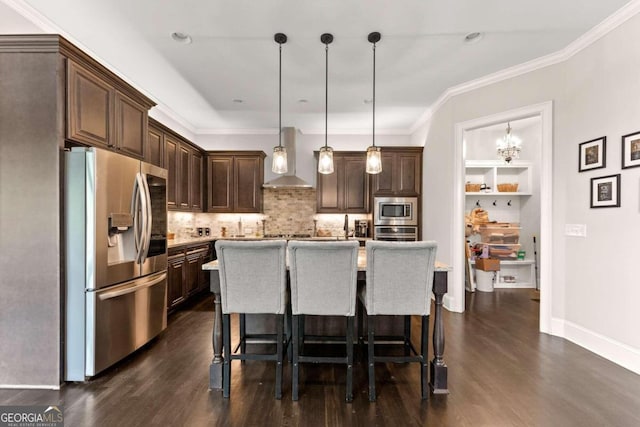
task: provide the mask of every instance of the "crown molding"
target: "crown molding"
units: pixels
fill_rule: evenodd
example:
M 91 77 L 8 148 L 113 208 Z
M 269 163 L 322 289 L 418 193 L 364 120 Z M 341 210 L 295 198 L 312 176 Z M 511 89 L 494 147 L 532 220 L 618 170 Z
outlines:
M 493 73 L 446 89 L 442 94 L 421 116 L 408 130 L 413 133 L 430 120 L 433 115 L 450 99 L 455 96 L 544 68 L 553 65 L 566 61 L 615 29 L 640 12 L 640 0 L 632 0 L 624 6 L 575 40 L 563 49 L 545 56 L 520 64 Z

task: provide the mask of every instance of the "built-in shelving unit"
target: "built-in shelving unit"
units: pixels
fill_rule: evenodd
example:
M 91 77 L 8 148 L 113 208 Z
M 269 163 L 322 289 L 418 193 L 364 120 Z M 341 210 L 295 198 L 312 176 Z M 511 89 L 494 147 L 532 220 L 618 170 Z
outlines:
M 490 190 L 475 192 L 466 192 L 465 194 L 469 196 L 527 196 L 531 195 L 531 185 L 532 181 L 531 164 L 522 162 L 514 164 L 506 164 L 498 161 L 472 160 L 468 160 L 465 165 L 465 182 L 473 184 L 485 184 Z M 513 184 L 518 183 L 518 190 L 515 192 L 502 192 L 498 191 L 498 184 Z
M 481 207 L 486 210 L 491 221 L 497 221 L 515 223 L 520 223 L 521 207 L 533 193 L 532 166 L 531 162 L 517 162 L 510 164 L 495 160 L 466 160 L 465 165 L 465 183 L 485 185 L 488 189 L 480 191 L 465 191 L 465 208 L 467 212 L 476 207 Z M 501 270 L 497 273 L 494 288 L 535 288 L 535 266 L 532 253 L 527 253 L 525 260 L 501 260 Z M 498 184 L 514 184 L 518 184 L 517 191 L 498 191 Z M 475 268 L 475 261 L 470 264 Z M 504 243 L 499 246 L 509 246 Z

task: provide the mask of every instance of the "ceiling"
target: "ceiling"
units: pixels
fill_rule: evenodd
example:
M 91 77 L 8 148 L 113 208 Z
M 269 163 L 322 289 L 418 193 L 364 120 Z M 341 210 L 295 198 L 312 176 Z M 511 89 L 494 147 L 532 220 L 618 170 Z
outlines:
M 290 39 L 282 48 L 282 125 L 298 127 L 308 133 L 325 131 L 325 47 L 320 40 L 321 33 L 331 32 L 335 41 L 329 46 L 328 127 L 330 132 L 370 132 L 372 125 L 372 105 L 364 101 L 372 98 L 372 46 L 367 40 L 368 32 L 379 31 L 383 36 L 376 48 L 376 132 L 407 134 L 443 92 L 448 88 L 560 50 L 626 4 L 628 0 L 397 0 L 328 0 L 312 2 L 297 0 L 188 0 L 176 1 L 154 0 L 0 0 L 0 32 L 60 32 L 85 49 L 157 102 L 164 112 L 199 134 L 278 129 L 278 46 L 272 35 L 282 31 Z M 171 39 L 172 32 L 188 33 L 193 40 L 189 45 Z M 482 32 L 482 39 L 473 43 L 464 43 L 464 37 L 471 32 Z

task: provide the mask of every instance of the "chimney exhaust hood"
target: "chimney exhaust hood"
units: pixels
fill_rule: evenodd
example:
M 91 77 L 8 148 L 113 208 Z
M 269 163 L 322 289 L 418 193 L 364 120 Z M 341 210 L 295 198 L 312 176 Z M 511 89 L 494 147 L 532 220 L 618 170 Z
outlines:
M 292 127 L 282 127 L 283 145 L 286 149 L 287 153 L 287 160 L 288 172 L 283 175 L 264 184 L 262 188 L 312 188 L 312 185 L 295 175 L 296 169 L 296 129 Z

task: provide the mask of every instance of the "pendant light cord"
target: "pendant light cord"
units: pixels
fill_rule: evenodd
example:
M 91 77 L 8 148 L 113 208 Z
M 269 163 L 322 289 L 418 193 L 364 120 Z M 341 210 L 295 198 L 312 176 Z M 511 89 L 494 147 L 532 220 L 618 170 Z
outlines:
M 376 95 L 376 83 L 375 85 L 376 79 L 376 45 L 374 42 L 373 45 L 373 96 L 372 100 L 373 114 L 372 140 L 373 147 L 375 147 L 375 117 Z
M 328 117 L 328 44 L 326 44 L 325 49 L 325 148 L 327 147 Z
M 282 92 L 281 88 L 282 84 L 282 45 L 283 44 L 279 43 L 279 147 L 282 147 Z

